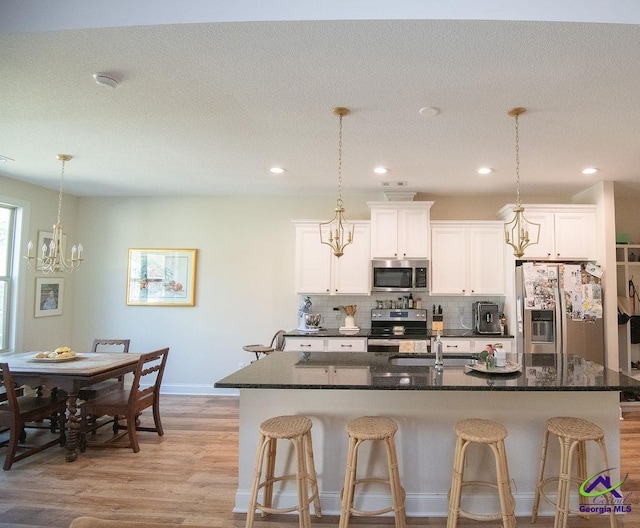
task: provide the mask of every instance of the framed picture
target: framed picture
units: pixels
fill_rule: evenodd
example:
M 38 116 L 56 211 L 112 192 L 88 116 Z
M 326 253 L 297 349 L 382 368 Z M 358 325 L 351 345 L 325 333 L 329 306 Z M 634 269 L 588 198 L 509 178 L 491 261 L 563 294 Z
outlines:
M 194 306 L 197 250 L 193 249 L 129 249 L 126 304 L 134 306 Z
M 36 278 L 35 299 L 35 317 L 53 316 L 62 315 L 63 311 L 64 285 L 64 278 L 46 278 Z
M 36 255 L 39 259 L 42 255 L 42 249 L 43 245 L 47 247 L 46 251 L 48 255 L 49 246 L 53 239 L 53 232 L 47 231 L 38 231 L 38 243 L 35 249 L 36 251 Z M 67 235 L 63 234 L 62 242 L 60 250 L 61 250 L 64 255 L 66 248 L 66 241 Z M 36 261 L 36 270 L 40 271 L 42 269 L 41 265 L 37 265 L 37 258 Z

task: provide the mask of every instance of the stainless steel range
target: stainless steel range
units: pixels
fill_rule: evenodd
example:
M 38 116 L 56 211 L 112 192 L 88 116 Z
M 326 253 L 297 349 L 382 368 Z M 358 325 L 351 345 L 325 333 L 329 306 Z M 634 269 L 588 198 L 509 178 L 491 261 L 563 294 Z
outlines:
M 371 309 L 371 330 L 368 337 L 368 352 L 405 353 L 430 353 L 430 333 L 427 326 L 427 309 Z

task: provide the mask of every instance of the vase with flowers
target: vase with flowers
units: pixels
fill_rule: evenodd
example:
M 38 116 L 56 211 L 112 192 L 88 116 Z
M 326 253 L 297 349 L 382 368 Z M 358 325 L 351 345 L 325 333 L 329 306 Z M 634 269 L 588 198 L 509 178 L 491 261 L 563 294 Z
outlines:
M 488 344 L 485 348 L 479 355 L 479 362 L 484 363 L 487 370 L 491 370 L 496 366 L 495 349 L 494 345 Z

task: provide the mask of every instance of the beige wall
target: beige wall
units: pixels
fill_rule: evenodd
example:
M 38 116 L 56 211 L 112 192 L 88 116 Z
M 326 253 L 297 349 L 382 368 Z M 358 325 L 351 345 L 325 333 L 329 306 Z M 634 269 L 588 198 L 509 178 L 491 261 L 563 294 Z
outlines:
M 629 243 L 634 244 L 640 244 L 640 193 L 634 189 L 630 188 L 624 184 L 615 183 L 615 213 L 616 233 L 627 233 L 629 236 Z

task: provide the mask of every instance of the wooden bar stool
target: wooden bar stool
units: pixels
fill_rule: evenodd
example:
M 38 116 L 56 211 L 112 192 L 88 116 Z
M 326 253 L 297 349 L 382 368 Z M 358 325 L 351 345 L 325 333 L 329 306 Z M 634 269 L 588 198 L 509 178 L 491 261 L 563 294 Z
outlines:
M 316 517 L 321 518 L 321 511 L 313 453 L 311 433 L 312 423 L 309 418 L 302 416 L 278 416 L 266 420 L 259 425 L 260 436 L 254 473 L 254 480 L 251 492 L 246 521 L 246 528 L 252 528 L 256 509 L 260 510 L 263 516 L 272 513 L 286 513 L 294 511 L 299 511 L 299 528 L 310 528 L 310 522 L 309 503 L 313 503 Z M 296 473 L 279 476 L 274 476 L 278 439 L 285 439 L 290 441 L 294 447 L 296 468 Z M 297 480 L 297 504 L 287 508 L 273 508 L 273 484 L 281 480 Z M 258 503 L 258 491 L 264 487 L 263 498 L 263 503 Z M 263 465 L 265 460 L 266 453 L 266 468 L 264 480 L 262 480 Z
M 511 490 L 504 440 L 508 434 L 505 427 L 497 422 L 484 419 L 467 419 L 459 422 L 455 425 L 455 431 L 457 436 L 451 489 L 449 493 L 449 510 L 447 524 L 447 528 L 456 528 L 459 516 L 481 521 L 502 520 L 503 528 L 514 528 L 516 524 L 514 511 L 515 503 Z M 482 481 L 464 481 L 465 452 L 471 443 L 479 443 L 489 446 L 494 455 L 496 470 L 497 483 Z M 460 509 L 462 490 L 467 485 L 483 486 L 497 489 L 499 497 L 501 510 L 499 514 L 488 515 L 472 513 Z
M 367 516 L 379 515 L 393 511 L 395 518 L 395 528 L 405 528 L 406 524 L 405 513 L 405 492 L 400 482 L 394 436 L 397 430 L 397 425 L 393 420 L 383 417 L 359 417 L 348 422 L 346 428 L 349 438 L 349 445 L 346 465 L 345 480 L 342 492 L 342 502 L 339 528 L 348 528 L 350 515 Z M 364 441 L 383 441 L 386 449 L 388 472 L 389 479 L 376 478 L 372 477 L 357 479 L 357 466 L 358 448 Z M 389 485 L 391 489 L 392 506 L 387 508 L 373 511 L 356 510 L 353 505 L 356 485 L 369 482 L 381 482 Z
M 586 518 L 589 516 L 570 509 L 571 483 L 580 485 L 588 478 L 587 471 L 586 442 L 593 441 L 599 446 L 604 470 L 609 469 L 604 437 L 604 431 L 594 423 L 583 419 L 571 417 L 555 417 L 547 420 L 539 472 L 532 512 L 532 523 L 536 522 L 539 504 L 541 497 L 556 509 L 554 528 L 566 528 L 569 514 L 576 514 Z M 548 443 L 550 433 L 558 438 L 560 445 L 560 468 L 558 476 L 544 478 L 545 467 Z M 558 482 L 557 497 L 555 504 L 546 494 L 544 488 L 551 482 Z M 610 504 L 610 527 L 617 528 L 617 521 L 613 504 Z M 587 498 L 579 494 L 579 505 L 589 504 Z M 576 477 L 572 478 L 572 468 L 575 453 L 576 457 Z

